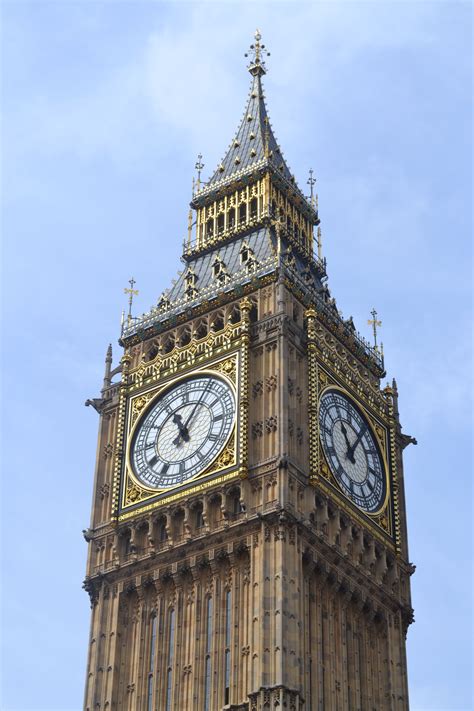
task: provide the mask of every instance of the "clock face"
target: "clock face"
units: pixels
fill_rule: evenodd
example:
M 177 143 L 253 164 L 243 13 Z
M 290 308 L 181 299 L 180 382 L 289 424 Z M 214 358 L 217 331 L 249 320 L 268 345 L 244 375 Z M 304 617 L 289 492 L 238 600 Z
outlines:
M 366 418 L 350 399 L 337 389 L 331 389 L 324 392 L 321 398 L 319 416 L 321 441 L 330 468 L 339 485 L 348 498 L 352 500 L 359 508 L 368 513 L 378 512 L 385 502 L 387 487 L 385 467 L 371 428 Z
M 130 460 L 134 474 L 147 488 L 166 489 L 178 486 L 202 472 L 215 458 L 226 444 L 235 420 L 235 397 L 232 389 L 226 381 L 216 376 L 202 374 L 182 380 L 159 396 L 138 423 L 131 445 Z

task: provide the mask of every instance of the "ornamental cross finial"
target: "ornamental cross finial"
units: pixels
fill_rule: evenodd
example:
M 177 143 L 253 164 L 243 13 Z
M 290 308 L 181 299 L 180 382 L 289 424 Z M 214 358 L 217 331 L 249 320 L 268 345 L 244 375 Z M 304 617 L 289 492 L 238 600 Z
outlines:
M 382 321 L 378 320 L 377 319 L 377 315 L 378 315 L 374 307 L 371 313 L 371 314 L 373 318 L 368 320 L 368 325 L 372 325 L 373 327 L 374 344 L 374 348 L 377 349 L 377 328 L 382 326 Z
M 133 277 L 129 280 L 130 288 L 124 288 L 124 293 L 129 295 L 129 306 L 128 319 L 128 323 L 130 323 L 132 316 L 132 311 L 133 297 L 139 294 L 139 291 L 134 289 L 136 282 Z
M 311 203 L 314 207 L 314 196 L 313 187 L 317 181 L 313 176 L 313 169 L 309 169 L 309 176 L 310 176 L 306 183 L 310 185 L 310 197 Z
M 202 160 L 203 157 L 201 153 L 199 153 L 197 158 L 197 162 L 195 164 L 195 168 L 197 171 L 197 189 L 199 190 L 201 182 L 201 172 L 204 167 Z
M 255 75 L 260 75 L 265 74 L 266 69 L 263 60 L 263 56 L 270 56 L 270 53 L 266 49 L 265 45 L 260 43 L 261 37 L 261 32 L 257 29 L 255 33 L 255 43 L 250 46 L 250 52 L 245 53 L 245 57 L 251 56 L 250 66 L 248 67 L 250 72 Z

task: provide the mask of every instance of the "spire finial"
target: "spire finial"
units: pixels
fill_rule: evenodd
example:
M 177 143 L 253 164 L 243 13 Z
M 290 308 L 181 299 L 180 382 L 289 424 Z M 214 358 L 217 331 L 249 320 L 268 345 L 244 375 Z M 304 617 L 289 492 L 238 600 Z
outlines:
M 111 380 L 110 373 L 111 375 L 112 355 L 112 344 L 109 344 L 106 354 L 105 363 L 105 370 L 103 383 L 103 387 L 110 385 Z
M 201 172 L 204 167 L 202 160 L 203 157 L 201 153 L 199 153 L 195 164 L 195 168 L 197 171 L 197 180 L 196 185 L 198 190 L 200 189 L 201 181 Z
M 124 293 L 129 295 L 129 306 L 128 319 L 128 323 L 130 323 L 132 319 L 132 311 L 133 297 L 139 294 L 139 291 L 134 289 L 136 282 L 133 277 L 129 280 L 130 288 L 124 288 Z
M 311 204 L 314 208 L 314 192 L 313 188 L 316 182 L 317 182 L 316 178 L 313 177 L 313 173 L 314 173 L 313 169 L 309 169 L 309 178 L 306 183 L 310 185 L 310 198 Z
M 251 54 L 251 60 L 248 67 L 249 71 L 252 75 L 257 75 L 261 76 L 266 73 L 266 68 L 263 59 L 264 56 L 270 56 L 270 53 L 266 50 L 265 45 L 260 42 L 262 36 L 258 28 L 255 33 L 255 43 L 250 46 L 250 52 L 244 53 L 247 58 Z
M 196 169 L 198 173 L 198 175 L 196 183 L 196 188 L 198 191 L 201 186 L 201 171 L 204 167 L 204 163 L 202 161 L 202 153 L 199 153 L 198 158 L 194 166 Z
M 371 314 L 373 318 L 368 320 L 368 325 L 373 325 L 374 347 L 377 351 L 378 350 L 377 341 L 377 328 L 382 326 L 382 321 L 378 320 L 377 319 L 377 315 L 378 315 L 375 309 L 374 307 L 371 313 Z

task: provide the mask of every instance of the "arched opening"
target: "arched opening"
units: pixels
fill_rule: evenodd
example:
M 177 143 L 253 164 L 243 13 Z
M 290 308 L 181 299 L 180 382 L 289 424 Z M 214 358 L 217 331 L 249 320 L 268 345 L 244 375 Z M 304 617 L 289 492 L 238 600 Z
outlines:
M 256 197 L 253 197 L 250 203 L 250 215 L 251 219 L 255 219 L 257 218 L 258 210 L 258 202 Z
M 217 228 L 218 234 L 221 234 L 224 230 L 224 214 L 222 213 L 218 215 L 217 222 Z
M 195 335 L 198 340 L 201 339 L 205 338 L 207 336 L 208 330 L 206 321 L 201 321 L 196 328 L 195 333 Z

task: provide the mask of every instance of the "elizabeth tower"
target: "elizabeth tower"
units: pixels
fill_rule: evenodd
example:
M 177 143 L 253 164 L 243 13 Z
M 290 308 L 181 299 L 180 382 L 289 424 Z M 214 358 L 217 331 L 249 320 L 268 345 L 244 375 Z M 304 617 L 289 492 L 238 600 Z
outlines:
M 305 197 L 288 168 L 269 121 L 262 88 L 265 49 L 258 32 L 250 53 L 251 88 L 241 122 L 224 158 L 208 182 L 202 182 L 199 158 L 183 255 L 184 268 L 149 313 L 124 321 L 119 343 L 124 352 L 115 368 L 109 346 L 101 396 L 89 401 L 101 416 L 90 528 L 84 532 L 89 548 L 85 587 L 91 598 L 92 615 L 84 709 L 131 711 L 261 711 L 279 708 L 291 711 L 375 711 L 408 709 L 405 638 L 412 616 L 405 508 L 402 451 L 412 439 L 400 431 L 396 383 L 381 389 L 384 367 L 380 348 L 369 345 L 341 315 L 327 287 L 326 262 L 322 258 L 317 199 L 310 174 L 311 198 Z

